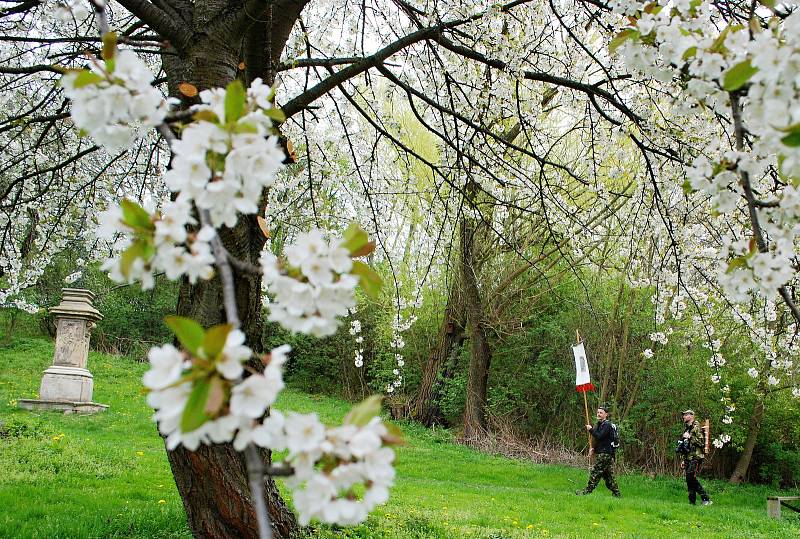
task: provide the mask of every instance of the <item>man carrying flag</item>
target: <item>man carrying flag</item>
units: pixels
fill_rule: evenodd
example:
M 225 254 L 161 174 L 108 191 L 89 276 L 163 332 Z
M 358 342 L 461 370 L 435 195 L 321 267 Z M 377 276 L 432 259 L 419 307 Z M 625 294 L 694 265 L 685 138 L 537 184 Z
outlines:
M 597 408 L 597 424 L 593 426 L 587 423 L 586 427 L 594 441 L 594 447 L 590 448 L 590 456 L 593 452 L 596 456 L 595 463 L 591 471 L 588 484 L 585 489 L 576 491 L 576 495 L 585 495 L 591 493 L 599 483 L 600 479 L 604 479 L 606 487 L 611 490 L 613 497 L 622 497 L 614 475 L 615 449 L 613 445 L 614 437 L 614 428 L 608 419 L 610 409 L 607 404 Z
M 576 391 L 583 393 L 586 421 L 586 428 L 590 435 L 589 440 L 589 455 L 596 454 L 595 463 L 590 473 L 589 483 L 585 489 L 576 491 L 577 496 L 591 493 L 603 477 L 606 485 L 615 497 L 622 497 L 613 472 L 615 456 L 616 433 L 612 424 L 608 419 L 610 408 L 606 405 L 598 407 L 596 415 L 598 421 L 596 426 L 589 424 L 588 406 L 586 392 L 595 389 L 591 382 L 585 348 L 576 329 L 577 344 L 573 346 L 576 370 Z

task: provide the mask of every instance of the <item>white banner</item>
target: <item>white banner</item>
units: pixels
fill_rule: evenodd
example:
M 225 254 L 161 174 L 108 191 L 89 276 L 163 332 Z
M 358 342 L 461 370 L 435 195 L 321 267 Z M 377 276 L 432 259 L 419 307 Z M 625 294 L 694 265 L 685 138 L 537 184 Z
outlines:
M 581 390 L 592 389 L 591 384 L 587 358 L 584 346 L 582 342 L 572 347 L 575 360 L 576 374 L 576 389 Z

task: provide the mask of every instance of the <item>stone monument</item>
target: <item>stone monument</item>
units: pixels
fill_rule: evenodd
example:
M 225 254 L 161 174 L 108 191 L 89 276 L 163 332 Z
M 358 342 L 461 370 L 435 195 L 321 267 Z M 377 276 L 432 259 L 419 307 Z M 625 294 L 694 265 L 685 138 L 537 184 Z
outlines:
M 106 410 L 109 406 L 92 402 L 93 384 L 93 376 L 87 368 L 90 334 L 95 322 L 101 320 L 102 316 L 92 303 L 95 296 L 93 292 L 83 289 L 63 288 L 61 304 L 49 310 L 55 316 L 56 338 L 53 364 L 45 371 L 40 385 L 39 400 L 19 400 L 18 404 L 22 408 L 33 410 L 62 410 L 66 413 L 92 413 Z

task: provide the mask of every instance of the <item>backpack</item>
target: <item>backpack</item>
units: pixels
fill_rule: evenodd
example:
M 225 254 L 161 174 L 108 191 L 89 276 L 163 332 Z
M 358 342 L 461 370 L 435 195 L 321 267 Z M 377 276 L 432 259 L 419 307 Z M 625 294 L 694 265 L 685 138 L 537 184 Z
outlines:
M 612 431 L 611 444 L 612 450 L 616 452 L 620 446 L 620 440 L 618 427 L 614 422 L 609 422 L 611 426 Z

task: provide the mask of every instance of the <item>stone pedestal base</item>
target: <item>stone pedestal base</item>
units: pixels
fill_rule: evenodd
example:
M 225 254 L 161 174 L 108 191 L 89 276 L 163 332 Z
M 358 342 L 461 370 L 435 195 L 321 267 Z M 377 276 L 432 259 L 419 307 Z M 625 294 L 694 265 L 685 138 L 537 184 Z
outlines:
M 40 399 L 44 401 L 73 402 L 91 402 L 93 390 L 93 376 L 87 369 L 78 367 L 59 365 L 52 365 L 45 371 L 41 382 L 39 394 Z
M 78 413 L 83 414 L 90 414 L 104 411 L 110 407 L 107 405 L 91 402 L 77 402 L 55 401 L 20 399 L 18 402 L 18 406 L 23 409 L 32 410 L 48 410 L 63 411 L 64 414 Z
M 40 385 L 39 400 L 22 399 L 18 400 L 18 407 L 29 410 L 53 410 L 62 411 L 66 414 L 75 413 L 88 414 L 105 411 L 109 406 L 92 402 L 93 384 L 93 376 L 87 369 L 78 367 L 62 365 L 52 365 L 45 371 Z

